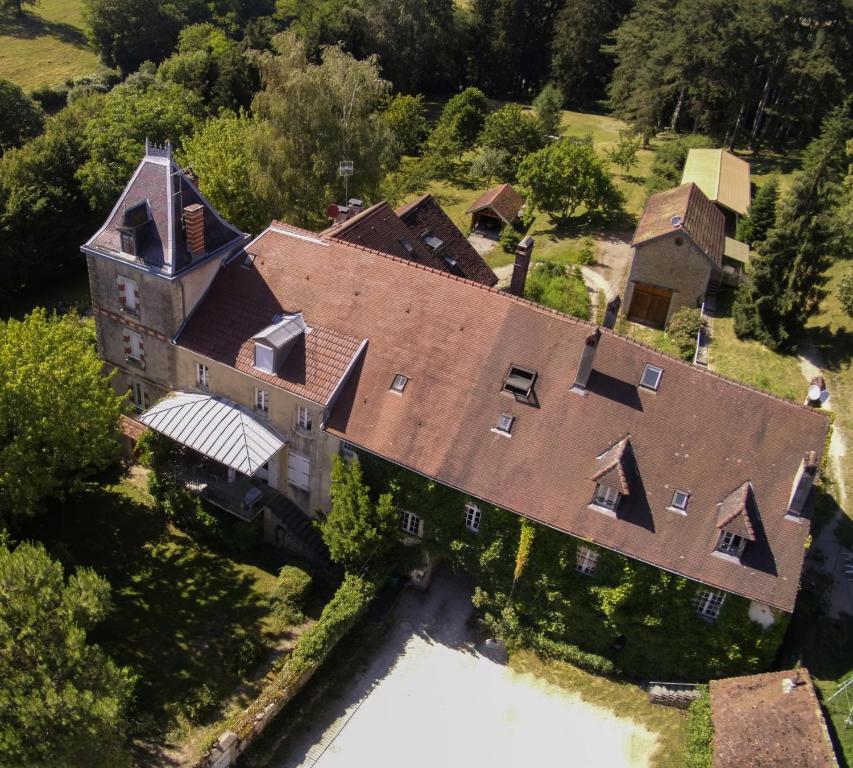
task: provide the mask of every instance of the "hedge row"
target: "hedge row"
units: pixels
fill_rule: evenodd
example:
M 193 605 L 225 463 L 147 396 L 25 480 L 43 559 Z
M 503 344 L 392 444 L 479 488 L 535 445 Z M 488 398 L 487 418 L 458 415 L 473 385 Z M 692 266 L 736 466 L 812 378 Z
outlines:
M 584 651 L 572 644 L 551 639 L 540 633 L 530 632 L 525 638 L 526 644 L 544 656 L 561 661 L 567 662 L 596 675 L 611 676 L 616 675 L 618 671 L 613 661 L 602 656 Z

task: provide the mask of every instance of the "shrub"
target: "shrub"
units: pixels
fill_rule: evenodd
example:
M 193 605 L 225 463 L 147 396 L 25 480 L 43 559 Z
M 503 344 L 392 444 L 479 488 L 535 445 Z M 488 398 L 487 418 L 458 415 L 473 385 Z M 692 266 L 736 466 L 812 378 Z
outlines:
M 280 571 L 276 585 L 270 598 L 275 615 L 287 624 L 293 624 L 300 623 L 304 618 L 303 612 L 305 599 L 312 582 L 311 576 L 299 568 L 292 566 L 284 566 Z
M 681 357 L 686 360 L 692 360 L 696 347 L 697 336 L 699 330 L 705 326 L 705 322 L 701 316 L 700 310 L 685 307 L 680 309 L 672 316 L 667 327 L 667 333 L 677 348 Z
M 686 768 L 711 768 L 713 755 L 713 742 L 714 730 L 711 715 L 710 699 L 708 689 L 704 688 L 702 696 L 692 702 L 688 710 Z
M 192 722 L 197 723 L 217 705 L 218 701 L 214 692 L 208 684 L 203 684 L 193 692 L 184 702 L 182 709 L 186 717 Z
M 848 316 L 853 317 L 853 269 L 851 269 L 841 279 L 838 290 L 838 297 L 842 307 Z
M 174 458 L 178 446 L 174 441 L 151 429 L 146 429 L 136 442 L 140 465 L 156 472 L 162 472 Z
M 169 521 L 177 527 L 190 534 L 212 539 L 221 538 L 221 527 L 218 519 L 205 508 L 199 498 L 177 484 L 172 477 L 152 473 L 149 479 L 149 491 Z
M 513 226 L 505 226 L 500 235 L 499 242 L 504 251 L 508 253 L 514 253 L 518 245 L 522 238 L 522 235 Z
M 617 673 L 616 665 L 610 660 L 599 655 L 586 652 L 572 644 L 551 639 L 540 633 L 528 633 L 526 638 L 527 644 L 543 655 L 553 659 L 567 662 L 584 670 L 597 675 L 611 676 Z
M 250 633 L 234 639 L 234 644 L 230 656 L 230 668 L 236 675 L 243 677 L 253 669 L 261 660 L 265 654 L 266 648 L 258 634 Z
M 562 264 L 546 261 L 537 263 L 528 275 L 524 294 L 526 298 L 570 315 L 584 319 L 590 319 L 590 303 L 588 291 L 578 267 L 574 267 L 569 273 Z
M 593 242 L 590 238 L 585 238 L 582 244 L 582 246 L 577 258 L 577 263 L 580 265 L 587 266 L 593 264 L 595 261 L 595 247 Z

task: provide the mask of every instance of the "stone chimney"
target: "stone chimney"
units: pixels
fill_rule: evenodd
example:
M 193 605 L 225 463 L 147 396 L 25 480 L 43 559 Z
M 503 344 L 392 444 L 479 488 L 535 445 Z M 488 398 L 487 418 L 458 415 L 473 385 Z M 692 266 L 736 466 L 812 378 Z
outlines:
M 621 297 L 617 295 L 607 303 L 604 316 L 603 323 L 604 328 L 609 329 L 613 329 L 615 326 L 619 311 L 621 307 Z
M 585 342 L 574 385 L 570 391 L 576 394 L 585 395 L 589 378 L 593 368 L 593 364 L 601 334 L 600 329 L 596 328 L 594 332 L 588 336 Z
M 183 210 L 183 219 L 186 243 L 193 256 L 205 252 L 205 239 L 204 218 L 205 210 L 203 205 L 195 203 L 185 207 Z
M 818 466 L 816 452 L 810 451 L 805 454 L 794 480 L 787 512 L 784 518 L 797 521 L 801 518 L 813 484 L 817 476 Z
M 517 296 L 521 297 L 523 294 L 530 262 L 534 242 L 532 237 L 528 235 L 520 241 L 516 248 L 515 259 L 510 285 L 508 292 Z

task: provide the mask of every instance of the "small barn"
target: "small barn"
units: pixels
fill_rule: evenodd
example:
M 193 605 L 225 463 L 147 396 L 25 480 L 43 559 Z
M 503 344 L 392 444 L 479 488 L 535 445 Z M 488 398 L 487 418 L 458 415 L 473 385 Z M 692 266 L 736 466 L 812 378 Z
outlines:
M 747 215 L 751 202 L 751 190 L 750 167 L 748 162 L 723 149 L 694 148 L 689 150 L 682 177 L 682 184 L 695 183 L 725 216 L 725 232 L 727 236 L 734 237 L 739 218 Z
M 524 199 L 508 182 L 487 190 L 469 207 L 466 213 L 471 215 L 471 229 L 489 232 L 499 232 L 504 226 L 513 224 L 525 203 Z

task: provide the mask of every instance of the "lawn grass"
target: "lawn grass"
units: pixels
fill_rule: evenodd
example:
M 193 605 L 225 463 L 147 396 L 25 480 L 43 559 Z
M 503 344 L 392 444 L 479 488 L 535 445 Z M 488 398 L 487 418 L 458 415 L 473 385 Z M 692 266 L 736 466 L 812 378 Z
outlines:
M 617 327 L 618 333 L 662 352 L 665 354 L 681 359 L 680 353 L 677 347 L 665 332 L 625 320 L 623 320 Z
M 710 367 L 719 373 L 800 404 L 804 399 L 807 385 L 795 355 L 776 353 L 756 341 L 741 340 L 736 337 L 731 313 L 732 291 L 721 291 L 718 300 L 719 308 L 712 327 L 712 341 L 710 349 Z
M 21 15 L 9 14 L 0 15 L 0 77 L 11 80 L 27 91 L 43 86 L 60 86 L 68 79 L 91 73 L 103 68 L 95 52 L 89 48 L 84 31 L 82 0 L 40 0 L 39 4 Z
M 588 673 L 568 663 L 544 659 L 527 650 L 518 650 L 511 655 L 509 665 L 515 672 L 531 674 L 561 688 L 578 693 L 585 702 L 612 711 L 616 716 L 633 720 L 658 735 L 659 745 L 652 759 L 652 768 L 683 768 L 684 764 L 686 713 L 680 710 L 649 703 L 646 692 L 632 683 L 615 681 Z
M 238 555 L 198 542 L 163 521 L 146 490 L 144 475 L 137 472 L 112 484 L 92 484 L 42 519 L 32 532 L 69 571 L 78 566 L 91 567 L 111 583 L 114 611 L 90 635 L 115 661 L 137 673 L 132 716 L 134 741 L 139 748 L 187 739 L 194 726 L 224 717 L 236 687 L 249 684 L 260 659 L 243 660 L 240 649 L 257 637 L 267 652 L 283 647 L 292 633 L 273 616 L 267 599 L 275 585 L 282 558 L 272 547 Z M 193 723 L 186 713 L 186 702 L 203 692 L 212 697 L 212 707 Z M 246 690 L 244 699 L 251 698 L 251 690 Z

